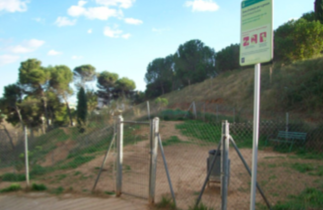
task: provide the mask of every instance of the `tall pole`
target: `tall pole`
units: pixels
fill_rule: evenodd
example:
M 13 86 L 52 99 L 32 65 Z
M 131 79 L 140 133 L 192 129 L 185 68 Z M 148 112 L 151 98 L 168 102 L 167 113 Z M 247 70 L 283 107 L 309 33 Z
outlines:
M 28 188 L 30 184 L 29 183 L 29 164 L 28 149 L 28 139 L 26 126 L 24 126 L 24 130 L 25 144 L 25 165 L 26 173 L 25 171 L 26 175 L 26 182 Z
M 260 100 L 260 84 L 261 64 L 259 63 L 255 65 L 254 88 L 254 114 L 253 112 L 254 117 L 253 122 L 253 145 L 252 164 L 252 168 L 251 187 L 250 206 L 250 210 L 255 210 L 256 192 L 257 169 L 257 161 L 259 130 L 259 120 Z
M 147 106 L 148 118 L 150 121 L 150 106 L 149 101 L 147 101 Z
M 159 123 L 159 119 L 160 118 L 156 117 L 152 120 L 151 124 L 150 143 L 150 169 L 149 174 L 149 192 L 148 199 L 150 204 L 153 204 L 155 201 L 155 195 L 156 181 L 157 161 L 158 143 Z
M 121 195 L 122 191 L 122 172 L 123 154 L 123 118 L 120 114 L 117 118 L 117 158 L 116 177 L 116 195 L 117 197 Z
M 222 122 L 222 140 L 221 163 L 221 200 L 222 198 L 221 206 L 221 210 L 225 210 L 227 209 L 227 205 L 228 185 L 228 173 L 229 169 L 228 166 L 229 146 L 229 124 L 227 120 L 226 120 Z

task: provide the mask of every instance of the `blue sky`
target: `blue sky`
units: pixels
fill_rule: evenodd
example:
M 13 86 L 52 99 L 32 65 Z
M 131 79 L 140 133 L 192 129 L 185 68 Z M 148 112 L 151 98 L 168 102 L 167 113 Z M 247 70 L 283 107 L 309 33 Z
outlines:
M 121 77 L 127 77 L 135 81 L 138 90 L 145 90 L 144 76 L 149 63 L 156 58 L 163 57 L 175 53 L 179 45 L 193 39 L 199 39 L 207 45 L 218 51 L 232 43 L 238 43 L 240 34 L 240 6 L 241 0 L 84 0 L 0 0 L 0 98 L 2 95 L 4 86 L 16 82 L 18 78 L 18 69 L 21 62 L 31 58 L 35 58 L 41 61 L 43 66 L 66 65 L 72 69 L 83 64 L 92 64 L 98 72 L 105 70 L 116 73 Z M 314 0 L 275 0 L 274 5 L 274 29 L 291 19 L 299 18 L 302 14 L 313 10 Z

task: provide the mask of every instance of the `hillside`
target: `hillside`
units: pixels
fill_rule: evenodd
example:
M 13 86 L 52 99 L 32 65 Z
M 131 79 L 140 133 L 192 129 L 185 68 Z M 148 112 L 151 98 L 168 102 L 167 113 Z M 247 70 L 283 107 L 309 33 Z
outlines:
M 287 112 L 292 112 L 302 114 L 310 114 L 315 116 L 322 111 L 323 106 L 322 104 L 323 100 L 322 96 L 323 88 L 323 57 L 297 62 L 287 65 L 276 63 L 272 65 L 263 65 L 261 72 L 261 111 L 274 113 Z M 253 106 L 254 72 L 253 67 L 248 69 L 229 71 L 221 74 L 215 78 L 206 80 L 200 83 L 188 86 L 181 90 L 172 92 L 161 96 L 169 100 L 169 107 L 187 109 L 187 105 L 193 101 L 204 102 L 214 104 L 222 104 L 223 106 L 234 107 L 238 110 L 242 110 L 245 112 L 252 112 Z

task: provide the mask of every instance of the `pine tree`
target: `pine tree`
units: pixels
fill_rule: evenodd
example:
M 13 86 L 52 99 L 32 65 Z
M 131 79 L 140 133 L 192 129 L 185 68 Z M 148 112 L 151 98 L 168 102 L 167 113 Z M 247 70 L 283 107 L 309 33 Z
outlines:
M 78 97 L 77 110 L 77 119 L 78 125 L 80 129 L 81 133 L 82 132 L 86 129 L 84 127 L 86 123 L 87 117 L 87 100 L 84 88 L 82 87 L 81 87 L 78 93 Z
M 314 7 L 316 20 L 319 20 L 323 25 L 323 0 L 315 0 Z

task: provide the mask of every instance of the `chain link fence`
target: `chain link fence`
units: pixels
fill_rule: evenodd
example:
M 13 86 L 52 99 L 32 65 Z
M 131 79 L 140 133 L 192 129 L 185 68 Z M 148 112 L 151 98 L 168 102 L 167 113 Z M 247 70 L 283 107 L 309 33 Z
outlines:
M 149 112 L 145 104 L 123 111 L 124 120 L 147 123 L 124 123 L 122 193 L 143 199 L 149 198 L 150 157 L 151 153 L 149 120 L 156 116 L 160 118 L 159 131 L 176 200 L 177 207 L 181 209 L 193 208 L 200 193 L 208 172 L 209 164 L 208 158 L 212 157 L 212 151 L 217 149 L 221 138 L 221 120 L 229 120 L 230 135 L 237 145 L 239 150 L 250 169 L 252 164 L 252 114 L 235 108 L 225 107 L 218 104 L 208 104 L 204 102 L 196 102 L 189 104 L 168 106 L 168 109 L 151 105 Z M 116 163 L 117 155 L 116 128 L 115 122 L 109 111 L 104 114 L 92 115 L 84 132 L 80 132 L 77 127 L 64 127 L 52 129 L 45 134 L 31 135 L 30 129 L 28 133 L 29 160 L 31 184 L 45 185 L 48 191 L 54 194 L 69 192 L 88 194 L 112 195 L 116 194 Z M 318 122 L 309 122 L 305 117 L 294 120 L 292 113 L 276 114 L 261 113 L 259 137 L 258 168 L 257 181 L 273 209 L 322 209 L 323 192 L 323 142 L 321 138 L 323 130 L 323 126 Z M 25 186 L 24 139 L 24 133 L 18 130 L 10 134 L 14 145 L 14 149 L 6 132 L 0 129 L 0 189 L 9 186 L 13 181 Z M 249 209 L 250 203 L 250 186 L 251 178 L 245 166 L 234 148 L 230 143 L 229 154 L 230 162 L 229 166 L 228 209 Z M 160 204 L 166 201 L 171 202 L 171 194 L 162 156 L 158 149 L 155 195 L 155 202 Z M 200 204 L 212 209 L 221 209 L 221 183 L 213 177 L 208 183 L 202 197 Z M 257 190 L 256 201 L 257 209 L 268 209 L 261 195 Z M 92 190 L 100 172 L 100 176 L 94 191 Z M 111 148 L 108 157 L 106 155 L 109 148 Z

